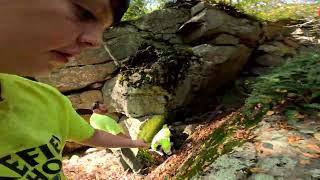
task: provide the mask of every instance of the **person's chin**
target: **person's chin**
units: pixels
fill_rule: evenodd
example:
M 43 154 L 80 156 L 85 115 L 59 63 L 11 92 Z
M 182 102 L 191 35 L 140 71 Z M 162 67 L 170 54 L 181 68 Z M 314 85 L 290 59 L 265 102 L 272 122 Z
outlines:
M 50 61 L 48 61 L 44 64 L 42 64 L 37 67 L 37 69 L 34 69 L 32 73 L 35 76 L 40 77 L 44 76 L 43 77 L 49 76 L 51 73 L 52 72 L 56 69 L 61 66 L 61 64 L 57 64 L 57 63 Z
M 35 77 L 46 77 L 50 75 L 51 69 L 47 66 L 42 67 L 37 69 L 35 69 L 31 72 L 27 74 L 30 76 Z

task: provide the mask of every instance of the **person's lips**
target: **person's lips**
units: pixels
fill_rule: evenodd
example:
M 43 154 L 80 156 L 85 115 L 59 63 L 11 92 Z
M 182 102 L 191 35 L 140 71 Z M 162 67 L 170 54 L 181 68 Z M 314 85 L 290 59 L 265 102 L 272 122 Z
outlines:
M 75 55 L 79 54 L 78 52 L 74 52 L 58 51 L 55 50 L 51 51 L 55 56 L 58 62 L 59 61 L 63 63 L 67 63 L 71 57 L 75 56 Z

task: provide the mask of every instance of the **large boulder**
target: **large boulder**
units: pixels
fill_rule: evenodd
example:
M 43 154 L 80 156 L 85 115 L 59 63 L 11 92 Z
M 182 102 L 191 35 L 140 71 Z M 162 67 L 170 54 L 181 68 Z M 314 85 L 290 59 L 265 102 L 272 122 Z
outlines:
M 184 106 L 197 101 L 201 102 L 205 102 L 208 96 L 214 94 L 219 88 L 232 80 L 240 71 L 247 61 L 249 56 L 251 53 L 251 49 L 243 45 L 229 46 L 215 46 L 207 44 L 203 44 L 192 48 L 195 55 L 199 56 L 200 58 L 199 62 L 196 61 L 191 63 L 189 70 L 186 73 L 186 78 L 182 81 L 181 81 L 176 89 L 175 96 L 171 102 L 169 107 L 172 109 L 178 108 L 180 106 Z
M 223 34 L 219 35 L 214 39 L 212 43 L 218 45 L 234 45 L 239 44 L 240 41 L 239 38 L 236 37 L 231 35 L 226 34 Z
M 86 91 L 81 93 L 75 94 L 74 94 L 67 96 L 71 101 L 75 109 L 91 109 L 94 102 L 98 101 L 102 102 L 103 101 L 102 92 L 99 90 L 89 90 L 91 91 Z
M 139 29 L 144 31 L 151 32 L 154 34 L 175 34 L 178 30 L 181 25 L 187 21 L 190 17 L 190 13 L 188 9 L 179 8 L 181 9 L 167 8 L 169 9 L 158 10 L 151 13 L 146 16 L 143 17 L 134 22 L 134 25 Z
M 260 56 L 259 56 L 255 59 L 254 60 L 256 63 L 262 66 L 267 66 L 271 67 L 278 66 L 282 65 L 285 61 L 285 59 L 280 56 L 276 55 L 268 54 L 264 54 Z
M 264 52 L 267 53 L 279 56 L 286 56 L 284 55 L 292 56 L 296 54 L 295 48 L 287 45 L 285 43 L 278 41 L 271 41 L 273 42 L 268 42 L 264 44 L 259 46 L 258 49 L 259 50 Z
M 102 92 L 103 90 L 104 101 L 108 106 L 110 111 L 120 112 L 124 114 L 128 117 L 142 117 L 149 114 L 164 114 L 166 111 L 167 98 L 168 94 L 165 90 L 158 86 L 154 86 L 146 84 L 138 88 L 130 86 L 129 87 L 127 82 L 121 82 L 121 74 L 111 80 L 107 81 L 104 86 Z
M 38 80 L 45 83 L 49 84 L 55 87 L 62 92 L 66 92 L 76 90 L 78 90 L 86 87 L 97 82 L 101 82 L 106 80 L 110 78 L 110 76 L 116 69 L 116 65 L 112 62 L 107 62 L 109 63 L 95 65 L 79 66 L 81 67 L 75 66 L 77 67 L 63 68 L 56 71 L 55 71 L 48 76 L 37 77 Z
M 160 47 L 166 44 L 162 42 L 168 42 L 172 44 L 181 44 L 182 42 L 181 38 L 178 36 L 176 34 L 180 26 L 190 18 L 189 11 L 186 9 L 165 9 L 163 10 L 155 11 L 151 13 L 147 16 L 144 16 L 136 21 L 121 24 L 120 27 L 112 28 L 104 33 L 104 39 L 106 43 L 106 46 L 113 58 L 119 61 L 133 55 L 138 51 L 139 47 L 145 44 L 151 44 L 155 46 Z
M 150 33 L 146 32 L 140 31 L 135 27 L 129 24 L 123 24 L 119 27 L 109 29 L 105 32 L 103 37 L 106 44 L 106 47 L 112 56 L 115 60 L 121 60 L 130 56 L 134 55 L 137 51 L 139 47 L 143 44 L 147 42 L 147 39 L 152 37 Z
M 238 18 L 230 16 L 226 12 L 219 9 L 213 8 L 209 9 L 208 8 L 203 10 L 199 13 L 193 17 L 183 25 L 180 27 L 179 31 L 183 38 L 186 43 L 190 43 L 205 39 L 211 40 L 215 35 L 223 33 L 233 35 L 239 37 L 241 42 L 245 44 L 250 46 L 254 46 L 259 43 L 261 36 L 262 31 L 259 23 L 254 21 L 249 20 L 244 18 Z
M 233 79 L 246 63 L 252 50 L 242 44 L 229 46 L 215 46 L 207 44 L 203 44 L 189 49 L 185 49 L 185 51 L 191 51 L 194 56 L 201 59 L 194 59 L 189 56 L 189 59 L 181 55 L 174 56 L 170 55 L 175 59 L 155 59 L 154 62 L 150 61 L 151 56 L 147 56 L 151 64 L 149 69 L 137 70 L 137 67 L 133 68 L 135 72 L 127 73 L 123 72 L 113 79 L 106 82 L 103 89 L 104 101 L 114 111 L 120 112 L 125 114 L 129 117 L 142 117 L 149 114 L 164 114 L 178 108 L 181 108 L 189 104 L 200 94 L 204 97 L 213 93 L 219 88 Z M 155 69 L 157 73 L 146 74 L 146 72 L 153 72 Z M 128 63 L 127 67 L 131 67 Z
M 100 48 L 90 49 L 88 49 L 84 51 L 80 54 L 73 58 L 72 59 L 72 60 L 65 65 L 65 67 L 76 66 L 92 65 L 96 64 L 100 64 L 112 61 L 114 60 L 112 58 L 105 48 L 105 47 L 103 44 Z

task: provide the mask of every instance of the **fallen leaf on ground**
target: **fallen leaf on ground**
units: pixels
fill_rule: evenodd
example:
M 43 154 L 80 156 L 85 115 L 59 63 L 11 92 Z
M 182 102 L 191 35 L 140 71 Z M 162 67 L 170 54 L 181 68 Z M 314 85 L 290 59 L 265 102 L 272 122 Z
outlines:
M 249 136 L 249 132 L 245 130 L 237 130 L 234 136 L 235 138 L 240 139 L 247 139 Z
M 294 116 L 295 118 L 300 119 L 304 119 L 304 115 L 299 113 L 296 113 Z
M 316 139 L 320 141 L 320 133 L 315 133 L 314 136 Z
M 255 167 L 256 168 L 252 168 L 248 169 L 251 171 L 249 172 L 256 173 L 263 173 L 267 171 L 265 170 L 264 169 Z
M 320 155 L 316 154 L 305 153 L 301 153 L 306 157 L 307 157 L 315 159 L 320 158 Z
M 288 136 L 288 143 L 291 144 L 292 144 L 297 141 L 302 140 L 303 140 L 303 138 L 298 136 Z
M 314 144 L 308 144 L 307 147 L 317 152 L 318 153 L 320 153 L 320 147 L 318 145 Z
M 223 152 L 224 148 L 224 144 L 222 144 L 218 146 L 217 153 L 221 155 Z
M 270 116 L 274 114 L 274 111 L 269 111 L 265 114 L 268 116 Z
M 271 128 L 266 128 L 265 131 L 269 132 L 275 130 L 275 128 L 269 127 Z
M 300 160 L 300 164 L 305 165 L 307 165 L 311 163 L 311 161 L 309 160 Z

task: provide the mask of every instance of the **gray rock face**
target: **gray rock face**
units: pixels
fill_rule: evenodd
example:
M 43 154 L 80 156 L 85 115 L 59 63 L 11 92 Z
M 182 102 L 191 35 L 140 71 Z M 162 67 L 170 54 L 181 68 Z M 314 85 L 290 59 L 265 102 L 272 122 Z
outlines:
M 200 63 L 192 63 L 188 71 L 185 79 L 177 89 L 177 96 L 174 100 L 172 104 L 173 107 L 177 107 L 174 105 L 188 104 L 192 101 L 194 92 L 198 92 L 200 94 L 204 97 L 216 91 L 220 87 L 234 78 L 241 69 L 246 62 L 252 50 L 243 45 L 229 46 L 215 46 L 204 44 L 195 47 L 192 49 L 195 55 L 200 56 Z
M 244 45 L 228 46 L 215 46 L 207 44 L 203 44 L 192 48 L 193 54 L 200 57 L 199 61 L 191 62 L 189 68 L 185 70 L 185 78 L 179 80 L 176 87 L 173 92 L 170 93 L 161 87 L 150 84 L 145 84 L 139 87 L 133 87 L 128 85 L 140 81 L 143 77 L 138 73 L 134 73 L 124 81 L 121 84 L 122 74 L 110 81 L 110 80 L 106 82 L 103 89 L 104 99 L 105 103 L 114 111 L 120 112 L 125 114 L 129 117 L 141 117 L 150 114 L 164 114 L 174 109 L 182 107 L 191 103 L 196 93 L 200 92 L 204 96 L 211 94 L 215 91 L 222 85 L 232 80 L 241 69 L 244 64 L 246 63 L 251 50 Z M 157 62 L 150 67 L 157 67 Z
M 192 18 L 183 25 L 179 29 L 183 37 L 185 42 L 188 43 L 196 41 L 202 38 L 206 38 L 212 36 L 216 34 L 225 33 L 233 35 L 239 37 L 244 44 L 252 46 L 256 45 L 259 41 L 262 30 L 258 22 L 254 22 L 247 19 L 236 18 L 229 15 L 225 12 L 221 10 L 215 9 L 206 9 L 201 12 Z
M 106 82 L 102 90 L 103 91 L 104 101 L 112 111 L 120 112 L 124 114 L 128 117 L 141 117 L 150 114 L 164 114 L 166 111 L 167 97 L 168 95 L 166 91 L 161 88 L 156 86 L 146 85 L 140 88 L 128 87 L 126 83 L 121 84 L 118 77 Z
M 169 8 L 171 9 L 167 9 L 155 11 L 141 18 L 134 22 L 134 25 L 140 30 L 151 32 L 155 34 L 175 34 L 178 30 L 180 26 L 190 18 L 190 15 L 189 10 L 185 9 L 173 9 Z
M 113 57 L 117 60 L 121 60 L 135 54 L 140 46 L 144 43 L 146 43 L 148 38 L 152 37 L 150 33 L 146 32 L 139 32 L 138 29 L 131 25 L 123 25 L 123 27 L 114 28 L 104 33 L 104 40 L 106 44 L 107 49 L 109 50 L 112 56 Z
M 255 61 L 257 63 L 260 65 L 264 66 L 268 66 L 272 67 L 274 66 L 278 66 L 284 63 L 286 61 L 280 56 L 269 54 L 265 54 L 263 55 L 262 55 L 256 58 Z
M 251 180 L 262 179 L 318 179 L 320 176 L 320 164 L 318 150 L 310 147 L 319 147 L 313 145 L 320 142 L 312 136 L 315 132 L 307 135 L 300 130 L 311 130 L 320 127 L 320 123 L 309 120 L 295 124 L 291 130 L 283 129 L 276 125 L 281 119 L 286 119 L 286 117 L 273 115 L 274 116 L 265 117 L 262 122 L 261 121 L 253 132 L 255 138 L 253 140 L 254 143 L 248 142 L 241 146 L 236 148 L 231 152 L 221 156 L 212 163 L 207 169 L 204 175 L 198 175 L 192 179 L 242 179 L 247 179 Z
M 73 67 L 61 69 L 54 72 L 49 76 L 45 77 L 38 77 L 37 79 L 43 82 L 51 85 L 55 87 L 62 92 L 64 92 L 81 89 L 89 85 L 97 82 L 101 82 L 107 80 L 110 75 L 115 71 L 116 67 L 114 63 L 112 62 L 109 63 L 97 65 L 91 65 L 79 67 Z
M 110 55 L 106 50 L 104 46 L 101 47 L 96 49 L 88 49 L 83 52 L 79 55 L 74 58 L 70 62 L 65 65 L 67 67 L 72 66 L 76 66 L 91 65 L 104 63 L 112 61 L 112 59 Z
M 91 109 L 93 103 L 97 101 L 103 101 L 103 99 L 101 91 L 97 90 L 90 90 L 92 91 L 87 91 L 79 94 L 75 94 L 68 96 L 72 103 L 74 108 L 77 109 Z
M 295 55 L 296 53 L 295 48 L 288 46 L 281 42 L 277 41 L 273 41 L 273 42 L 266 43 L 260 46 L 259 46 L 258 50 L 260 50 L 270 54 L 272 54 L 280 56 L 291 55 Z
M 219 45 L 234 45 L 239 44 L 240 40 L 239 42 L 239 38 L 235 37 L 231 35 L 226 34 L 222 34 L 220 35 L 216 38 L 215 39 L 213 42 L 214 44 Z
M 210 6 L 208 4 L 204 2 L 201 2 L 199 3 L 193 7 L 191 9 L 191 16 L 194 16 L 206 8 L 209 8 Z

